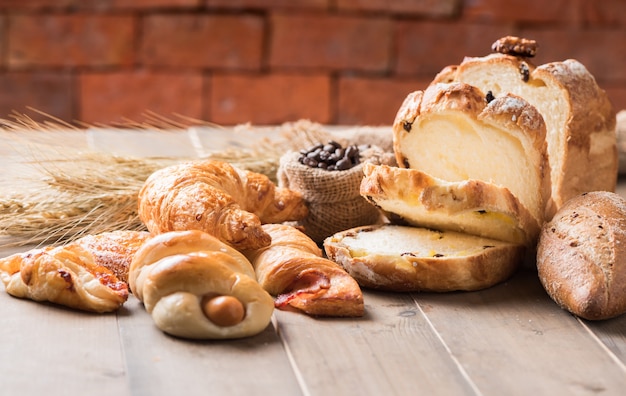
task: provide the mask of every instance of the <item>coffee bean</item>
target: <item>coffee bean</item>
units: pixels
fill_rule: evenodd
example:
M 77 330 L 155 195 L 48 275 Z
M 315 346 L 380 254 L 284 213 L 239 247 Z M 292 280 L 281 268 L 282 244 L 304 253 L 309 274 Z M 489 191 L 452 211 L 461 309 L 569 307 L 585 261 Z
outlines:
M 299 151 L 298 161 L 302 164 L 310 167 L 332 171 L 335 170 L 347 170 L 360 163 L 360 148 L 355 145 L 351 145 L 344 148 L 337 141 L 330 141 L 325 144 L 319 143 L 312 146 L 307 149 L 303 149 Z

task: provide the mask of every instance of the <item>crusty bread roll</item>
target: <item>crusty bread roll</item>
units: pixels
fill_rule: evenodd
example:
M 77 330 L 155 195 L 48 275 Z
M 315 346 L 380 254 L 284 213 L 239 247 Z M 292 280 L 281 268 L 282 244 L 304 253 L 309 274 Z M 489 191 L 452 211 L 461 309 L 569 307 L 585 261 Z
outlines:
M 147 312 L 151 314 L 158 328 L 167 333 L 175 336 L 194 339 L 216 339 L 241 338 L 257 334 L 268 326 L 274 308 L 273 299 L 257 282 L 252 266 L 243 254 L 209 234 L 198 230 L 164 232 L 148 240 L 134 256 L 129 273 L 129 284 L 132 292 L 144 305 Z
M 275 306 L 280 309 L 295 309 L 313 316 L 356 317 L 364 315 L 363 296 L 358 284 L 342 267 L 322 255 L 322 251 L 312 239 L 293 226 L 281 224 L 267 224 L 262 227 L 273 239 L 269 247 L 244 252 L 254 267 L 259 282 L 263 288 L 276 297 Z
M 550 196 L 550 175 L 545 137 L 546 131 L 543 119 L 536 109 L 523 99 L 511 94 L 501 96 L 490 101 L 480 89 L 464 83 L 441 83 L 431 85 L 424 91 L 413 92 L 407 97 L 399 110 L 393 125 L 395 154 L 399 167 L 416 169 L 436 178 L 451 182 L 459 182 L 471 179 L 480 180 L 508 189 L 532 215 L 538 224 L 543 223 Z
M 598 190 L 615 191 L 618 165 L 615 130 L 615 112 L 604 90 L 599 88 L 594 78 L 581 63 L 573 59 L 545 64 L 535 67 L 528 58 L 497 53 L 482 57 L 465 58 L 460 65 L 447 67 L 434 79 L 433 84 L 456 81 L 470 84 L 479 88 L 485 93 L 490 92 L 496 97 L 509 93 L 521 96 L 539 110 L 546 124 L 549 158 L 551 170 L 553 210 L 552 214 L 570 198 L 585 192 Z
M 478 290 L 492 286 L 507 279 L 519 266 L 524 254 L 524 247 L 521 245 L 453 232 L 436 231 L 424 228 L 384 224 L 359 227 L 337 233 L 324 241 L 324 248 L 329 258 L 340 264 L 364 287 L 390 291 L 423 291 L 444 292 L 460 290 Z
M 573 198 L 562 206 L 550 222 L 546 223 L 542 230 L 538 245 L 537 258 L 537 266 L 539 278 L 543 286 L 552 299 L 563 308 L 580 317 L 592 320 L 608 319 L 626 313 L 626 200 L 615 193 L 599 191 L 583 194 Z
M 239 169 L 225 162 L 214 160 L 204 160 L 173 165 L 154 172 L 146 181 L 139 192 L 138 199 L 138 212 L 141 219 L 152 234 L 191 229 L 203 231 L 238 249 L 250 249 L 268 246 L 272 239 L 262 229 L 261 225 L 265 223 L 276 223 L 302 219 L 309 213 L 306 204 L 300 193 L 283 188 L 279 188 L 265 175 L 251 171 Z
M 535 243 L 541 226 L 521 202 L 506 188 L 478 180 L 465 180 L 457 182 L 449 182 L 434 178 L 416 169 L 407 169 L 383 165 L 365 164 L 360 192 L 371 203 L 381 209 L 391 223 L 418 226 L 442 230 L 455 231 L 530 246 Z

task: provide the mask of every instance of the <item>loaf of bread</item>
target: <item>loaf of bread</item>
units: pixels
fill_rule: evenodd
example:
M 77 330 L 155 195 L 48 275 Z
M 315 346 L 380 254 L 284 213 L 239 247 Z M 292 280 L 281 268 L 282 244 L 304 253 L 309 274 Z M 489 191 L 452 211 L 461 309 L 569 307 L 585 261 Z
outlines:
M 626 200 L 614 193 L 599 191 L 580 195 L 569 200 L 543 228 L 539 239 L 537 255 L 537 268 L 540 281 L 551 298 L 563 308 L 580 317 L 591 320 L 607 319 L 626 313 Z
M 541 226 L 521 202 L 506 188 L 479 180 L 466 180 L 455 182 L 449 182 L 432 177 L 418 170 L 371 164 L 365 164 L 360 192 L 370 202 L 381 210 L 391 223 L 453 231 L 529 246 L 535 243 Z
M 569 199 L 584 192 L 600 190 L 614 191 L 618 166 L 615 130 L 615 112 L 605 92 L 597 84 L 594 78 L 580 62 L 572 59 L 535 66 L 528 57 L 497 53 L 482 57 L 467 57 L 458 65 L 446 67 L 434 80 L 433 84 L 452 81 L 468 83 L 496 97 L 509 93 L 523 97 L 540 112 L 547 126 L 547 141 L 551 171 L 553 208 L 552 214 Z
M 536 109 L 521 97 L 509 94 L 493 99 L 475 87 L 462 82 L 431 84 L 426 90 L 413 92 L 407 97 L 399 110 L 393 125 L 395 154 L 399 167 L 416 169 L 433 177 L 450 182 L 461 182 L 471 179 L 478 180 L 508 189 L 530 213 L 538 224 L 543 224 L 550 197 L 550 175 L 546 139 L 546 129 L 543 119 Z
M 518 267 L 524 255 L 524 246 L 450 231 L 446 232 L 414 227 L 384 224 L 360 227 L 340 232 L 326 239 L 323 246 L 329 258 L 342 265 L 351 276 L 363 287 L 391 291 L 420 291 L 443 292 L 462 290 L 478 290 L 492 286 L 507 279 Z

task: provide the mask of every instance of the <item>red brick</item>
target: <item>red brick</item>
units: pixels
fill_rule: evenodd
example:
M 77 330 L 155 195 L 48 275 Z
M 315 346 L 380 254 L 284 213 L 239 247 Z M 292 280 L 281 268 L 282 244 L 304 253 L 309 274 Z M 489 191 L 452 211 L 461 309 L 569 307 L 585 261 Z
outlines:
M 596 28 L 583 30 L 571 29 L 567 30 L 547 29 L 525 29 L 520 33 L 524 36 L 535 39 L 539 45 L 538 54 L 535 60 L 537 64 L 545 63 L 551 61 L 560 61 L 571 58 L 576 59 L 585 65 L 596 78 L 608 81 L 613 80 L 626 80 L 626 54 L 617 43 L 626 43 L 626 30 L 620 30 L 609 28 Z
M 582 1 L 581 13 L 583 16 L 585 25 L 586 24 L 605 26 L 610 25 L 624 26 L 626 23 L 626 2 L 623 0 L 604 0 L 600 1 L 590 0 L 579 0 Z
M 396 73 L 403 75 L 429 75 L 433 77 L 445 66 L 460 63 L 465 56 L 482 56 L 490 53 L 492 43 L 500 37 L 511 34 L 512 29 L 505 25 L 485 25 L 448 22 L 414 21 L 406 21 L 397 23 L 396 32 L 397 50 Z
M 198 119 L 202 119 L 202 109 L 203 81 L 201 73 L 152 72 L 146 71 L 138 72 L 88 73 L 80 76 L 80 111 L 79 120 L 86 122 L 116 123 L 126 118 L 136 121 L 142 120 L 147 112 L 153 112 L 167 117 L 171 117 L 176 114 Z
M 81 0 L 11 0 L 0 0 L 0 9 L 15 10 L 35 10 L 56 9 L 60 9 L 69 7 L 81 2 Z
M 459 11 L 461 0 L 396 0 L 392 1 L 386 0 L 337 0 L 337 8 L 341 10 L 355 11 L 382 12 L 407 15 L 420 15 L 435 16 L 439 17 L 444 16 L 453 16 Z
M 292 74 L 248 75 L 236 75 L 226 74 L 214 76 L 211 81 L 210 121 L 223 125 L 232 125 L 249 122 L 262 125 L 275 124 L 303 119 L 308 119 L 315 122 L 326 123 L 331 122 L 330 109 L 330 79 L 327 75 L 317 74 L 300 75 Z
M 612 82 L 598 81 L 598 84 L 605 90 L 611 101 L 616 112 L 623 110 L 626 110 L 626 82 Z
M 0 0 L 0 9 L 36 11 L 51 10 L 99 10 L 122 9 L 134 9 L 188 7 L 196 7 L 200 5 L 203 0 L 135 0 L 131 1 L 125 0 L 99 0 L 97 1 L 89 0 Z
M 572 6 L 572 0 L 509 0 L 505 1 L 499 0 L 481 0 L 469 1 L 465 0 L 462 11 L 463 17 L 469 20 L 476 20 L 494 22 L 517 22 L 550 23 L 556 22 L 565 23 L 570 22 L 575 19 L 578 14 L 576 3 Z
M 133 63 L 133 43 L 135 32 L 134 18 L 127 16 L 115 16 L 73 14 L 69 15 L 18 15 L 9 17 L 8 36 L 8 65 L 12 68 L 21 68 L 37 66 L 96 66 L 129 65 Z
M 6 59 L 5 55 L 6 51 L 5 52 L 6 39 L 2 39 L 1 41 L 0 39 L 0 69 L 4 69 L 4 67 L 6 64 Z M 0 15 L 0 34 L 5 35 L 6 33 L 6 25 L 7 27 L 6 19 L 4 15 Z
M 328 8 L 330 0 L 274 0 L 270 1 L 264 0 L 204 0 L 205 5 L 210 8 L 221 8 L 244 9 L 323 9 Z
M 333 14 L 276 14 L 271 16 L 272 30 L 272 38 L 270 46 L 270 66 L 280 68 L 320 68 L 336 70 L 357 70 L 385 72 L 389 65 L 389 56 L 391 48 L 391 21 L 386 18 L 350 16 Z
M 338 93 L 338 118 L 337 123 L 347 125 L 391 125 L 400 106 L 408 94 L 413 91 L 423 89 L 429 84 L 432 79 L 395 79 L 377 78 L 348 77 L 340 79 Z
M 141 59 L 144 64 L 152 66 L 195 67 L 203 68 L 260 69 L 263 44 L 264 22 L 262 18 L 252 15 L 224 15 L 172 14 L 170 15 L 154 15 L 146 17 L 143 27 L 143 41 L 141 47 Z
M 32 73 L 26 72 L 11 72 L 0 75 L 0 118 L 4 118 L 14 111 L 21 113 L 28 113 L 35 120 L 46 119 L 38 114 L 31 115 L 28 110 L 28 106 L 34 109 L 69 122 L 73 120 L 75 116 L 72 111 L 74 98 L 73 79 L 69 73 L 43 72 Z

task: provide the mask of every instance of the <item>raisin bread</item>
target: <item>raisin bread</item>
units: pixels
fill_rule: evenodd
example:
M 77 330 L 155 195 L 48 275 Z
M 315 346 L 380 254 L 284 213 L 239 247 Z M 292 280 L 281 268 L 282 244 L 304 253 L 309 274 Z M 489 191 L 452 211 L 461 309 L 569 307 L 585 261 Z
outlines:
M 351 276 L 363 287 L 391 291 L 420 291 L 443 292 L 460 290 L 469 291 L 487 288 L 505 280 L 512 275 L 518 266 L 524 253 L 524 248 L 520 245 L 449 231 L 436 231 L 424 228 L 384 224 L 359 227 L 337 233 L 325 240 L 324 247 L 329 258 L 342 265 Z
M 520 202 L 520 212 L 528 211 L 538 225 L 542 225 L 550 206 L 550 175 L 546 139 L 546 128 L 542 117 L 535 108 L 519 96 L 509 94 L 490 100 L 482 90 L 468 84 L 454 82 L 433 84 L 423 91 L 417 91 L 408 95 L 398 112 L 393 126 L 395 155 L 399 167 L 416 169 L 432 177 L 449 182 L 461 182 L 472 179 L 493 185 L 492 192 L 495 188 L 506 189 Z M 400 185 L 400 189 L 407 189 Z
M 392 223 L 455 231 L 525 245 L 532 245 L 536 240 L 541 226 L 531 214 L 508 189 L 478 180 L 466 180 L 458 182 L 448 182 L 430 176 L 418 170 L 371 164 L 365 164 L 360 192 L 368 201 L 379 208 Z
M 547 141 L 551 171 L 553 208 L 552 214 L 569 199 L 584 192 L 598 190 L 615 191 L 618 166 L 615 129 L 615 112 L 606 94 L 597 84 L 594 78 L 580 62 L 572 59 L 535 66 L 527 57 L 496 53 L 487 56 L 466 58 L 459 65 L 447 67 L 435 77 L 433 84 L 456 82 L 468 83 L 496 97 L 509 93 L 523 97 L 542 114 L 547 128 Z

